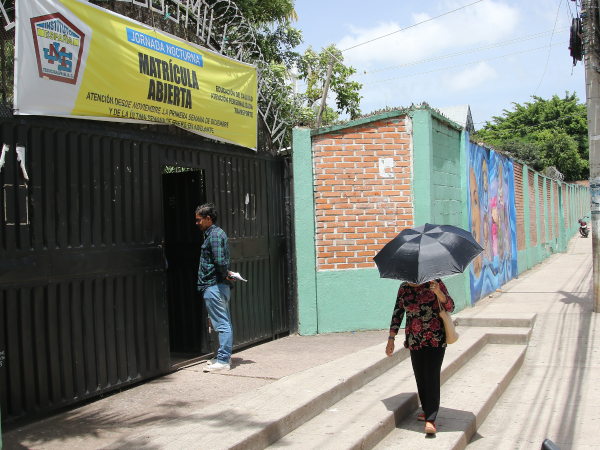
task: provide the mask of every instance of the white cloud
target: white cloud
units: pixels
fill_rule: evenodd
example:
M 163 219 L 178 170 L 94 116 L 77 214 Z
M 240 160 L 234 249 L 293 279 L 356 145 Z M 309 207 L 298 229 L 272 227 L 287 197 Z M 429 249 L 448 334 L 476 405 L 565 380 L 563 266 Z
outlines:
M 466 68 L 459 73 L 448 76 L 443 78 L 443 86 L 448 90 L 454 92 L 458 92 L 474 88 L 496 77 L 497 75 L 496 71 L 485 62 L 481 62 L 473 67 Z
M 492 43 L 513 37 L 521 15 L 518 7 L 512 7 L 500 1 L 489 0 L 475 5 L 362 46 L 346 51 L 344 55 L 358 71 L 380 68 L 424 59 L 463 49 Z M 413 14 L 411 19 L 400 23 L 392 21 L 380 23 L 373 28 L 360 28 L 351 26 L 351 35 L 343 37 L 337 44 L 341 50 L 386 34 L 425 20 L 460 6 L 453 2 L 445 2 L 438 13 Z

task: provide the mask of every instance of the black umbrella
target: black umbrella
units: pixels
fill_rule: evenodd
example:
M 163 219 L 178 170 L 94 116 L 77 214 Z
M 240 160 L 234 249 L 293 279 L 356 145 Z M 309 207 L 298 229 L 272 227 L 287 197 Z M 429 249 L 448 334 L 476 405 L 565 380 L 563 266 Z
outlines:
M 425 223 L 425 225 L 405 230 L 383 247 L 374 259 L 380 273 L 380 277 L 407 281 L 418 284 L 453 274 L 462 273 L 468 266 L 483 250 L 470 233 L 457 227 L 449 225 L 437 225 Z

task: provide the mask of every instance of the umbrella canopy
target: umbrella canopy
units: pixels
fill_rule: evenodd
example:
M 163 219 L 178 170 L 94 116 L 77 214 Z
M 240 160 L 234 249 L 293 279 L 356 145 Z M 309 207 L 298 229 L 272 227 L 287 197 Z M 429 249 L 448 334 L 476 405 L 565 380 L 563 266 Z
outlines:
M 408 281 L 417 284 L 421 284 L 434 279 L 463 272 L 468 266 L 483 250 L 470 233 L 457 227 L 449 225 L 437 225 L 425 223 L 425 225 L 405 230 L 383 247 L 374 259 L 380 273 L 380 277 Z

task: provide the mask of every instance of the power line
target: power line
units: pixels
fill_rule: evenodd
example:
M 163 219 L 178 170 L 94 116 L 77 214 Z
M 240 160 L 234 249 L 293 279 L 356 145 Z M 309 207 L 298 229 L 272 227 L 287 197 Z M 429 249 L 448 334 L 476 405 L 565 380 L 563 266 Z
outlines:
M 472 62 L 453 66 L 448 67 L 414 74 L 391 78 L 365 83 L 363 83 L 364 85 L 378 83 L 393 80 L 410 77 L 451 69 L 461 67 L 478 63 L 497 59 L 515 55 L 546 48 L 551 46 L 543 46 L 543 47 L 536 48 L 523 51 L 495 57 Z M 565 41 L 563 42 L 551 45 L 552 46 L 562 45 L 569 41 Z
M 572 22 L 573 17 L 574 18 L 573 14 L 571 10 L 569 1 L 567 0 L 566 5 L 567 3 L 567 13 Z
M 544 37 L 554 30 L 550 30 L 548 31 L 511 40 L 499 42 L 494 44 L 466 50 L 446 55 L 413 62 L 370 71 L 366 71 L 363 73 L 357 73 L 351 76 L 361 76 L 368 75 L 384 71 L 416 65 L 420 64 L 467 54 L 490 49 L 501 47 L 505 45 L 509 45 L 543 37 Z M 555 31 L 557 32 L 569 30 L 569 27 L 564 27 Z
M 535 96 L 544 78 L 548 65 L 551 53 L 551 49 L 553 37 L 554 35 L 554 30 L 551 36 L 550 45 L 547 61 L 545 67 L 545 68 L 539 83 L 533 95 Z M 562 0 L 560 0 L 555 20 L 554 29 L 556 29 L 556 26 L 560 10 L 562 4 Z M 568 3 L 569 0 L 567 0 Z
M 444 16 L 455 12 L 473 5 L 481 2 L 484 0 L 479 0 L 472 3 L 458 8 L 440 15 L 434 17 L 407 27 L 387 34 L 353 46 L 342 50 L 342 52 L 352 49 L 383 38 L 417 26 L 422 24 Z

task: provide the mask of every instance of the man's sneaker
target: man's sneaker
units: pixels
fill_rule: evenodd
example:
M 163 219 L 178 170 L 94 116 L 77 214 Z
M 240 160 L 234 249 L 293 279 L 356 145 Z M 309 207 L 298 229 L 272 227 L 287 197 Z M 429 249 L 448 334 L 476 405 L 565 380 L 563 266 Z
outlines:
M 225 364 L 217 362 L 216 363 L 206 366 L 203 371 L 206 372 L 217 372 L 230 370 L 230 364 Z
M 207 365 L 212 365 L 218 362 L 218 360 L 216 356 L 215 358 L 213 358 L 208 361 L 207 360 Z M 229 363 L 230 365 L 230 360 Z

